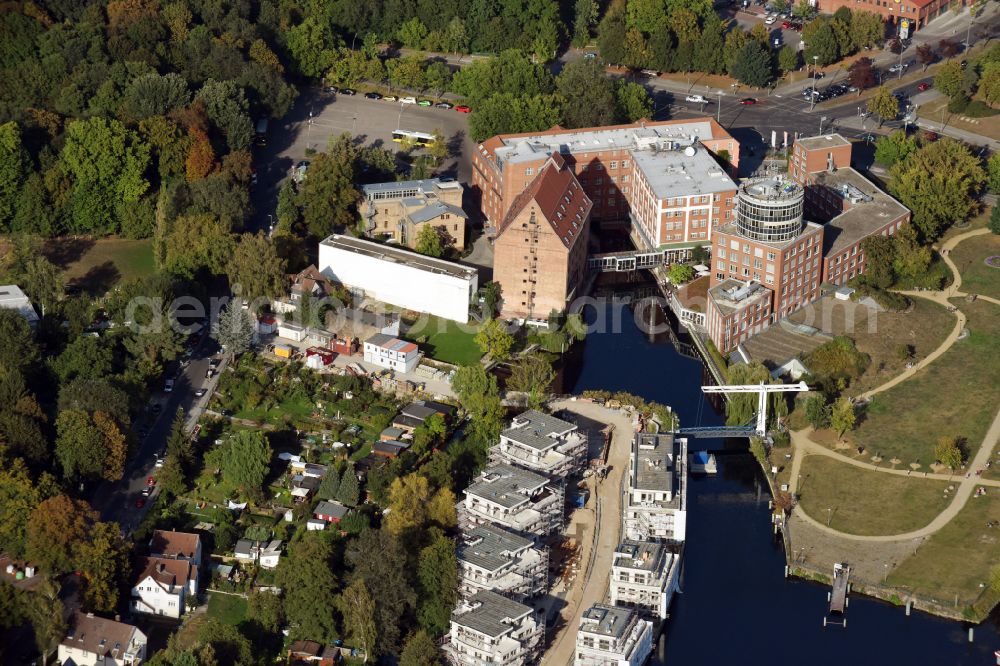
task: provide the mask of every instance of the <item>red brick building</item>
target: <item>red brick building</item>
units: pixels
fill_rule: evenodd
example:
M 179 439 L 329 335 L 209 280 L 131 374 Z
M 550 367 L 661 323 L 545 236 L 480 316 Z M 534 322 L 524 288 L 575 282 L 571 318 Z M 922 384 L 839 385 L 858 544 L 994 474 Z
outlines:
M 902 30 L 904 35 L 924 27 L 932 20 L 948 11 L 952 4 L 947 0 L 816 0 L 814 5 L 820 12 L 832 14 L 842 7 L 846 7 L 853 11 L 866 11 L 881 15 L 890 26 L 892 34 L 897 34 L 901 27 L 901 21 L 905 20 L 909 21 L 909 27 Z M 961 7 L 966 5 L 965 0 L 960 0 Z
M 569 130 L 558 127 L 542 132 L 494 136 L 481 144 L 473 157 L 472 185 L 488 228 L 499 225 L 517 196 L 529 186 L 554 152 L 560 154 L 592 203 L 592 218 L 596 221 L 631 221 L 634 241 L 642 249 L 657 247 L 684 250 L 709 243 L 712 229 L 731 220 L 736 187 L 727 170 L 719 166 L 719 155 L 736 171 L 739 161 L 739 144 L 712 118 L 678 121 L 643 121 L 625 125 Z
M 494 280 L 501 285 L 502 316 L 528 319 L 546 319 L 553 310 L 563 312 L 579 292 L 586 278 L 590 215 L 593 205 L 570 167 L 557 151 L 540 165 L 538 172 L 525 189 L 515 197 L 497 228 L 494 252 Z

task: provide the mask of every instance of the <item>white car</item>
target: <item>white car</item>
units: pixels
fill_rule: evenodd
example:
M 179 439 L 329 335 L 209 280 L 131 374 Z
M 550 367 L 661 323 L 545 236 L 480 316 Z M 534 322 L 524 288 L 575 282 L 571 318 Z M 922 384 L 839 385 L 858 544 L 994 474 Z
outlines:
M 411 96 L 403 97 L 399 100 L 401 104 L 410 104 L 415 105 L 417 102 L 416 98 Z
M 707 103 L 708 101 L 704 96 L 700 95 L 690 95 L 684 98 L 686 102 L 694 103 L 703 104 Z
M 174 379 L 166 379 L 164 387 L 164 391 L 168 393 L 173 391 L 174 385 Z
M 767 25 L 771 25 L 775 23 L 776 21 L 776 17 L 774 16 L 769 16 L 765 19 L 764 23 Z

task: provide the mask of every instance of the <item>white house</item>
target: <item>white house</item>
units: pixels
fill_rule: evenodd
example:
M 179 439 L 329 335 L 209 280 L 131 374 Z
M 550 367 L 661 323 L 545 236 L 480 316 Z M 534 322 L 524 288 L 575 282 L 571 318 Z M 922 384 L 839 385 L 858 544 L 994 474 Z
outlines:
M 491 524 L 485 524 L 463 532 L 457 548 L 457 556 L 460 577 L 459 588 L 463 596 L 469 597 L 482 590 L 492 590 L 518 600 L 530 598 L 544 591 L 547 581 L 548 556 L 544 546 L 537 546 L 533 540 L 513 533 Z
M 57 659 L 63 665 L 74 664 L 78 666 L 138 666 L 146 659 L 147 636 L 133 625 L 96 616 L 92 613 L 75 612 L 68 619 L 67 633 L 58 646 Z
M 494 463 L 511 463 L 537 472 L 562 478 L 581 469 L 584 465 L 587 449 L 587 438 L 575 424 L 535 410 L 529 410 L 515 417 L 508 428 L 502 431 L 499 443 L 490 448 L 490 461 Z
M 194 600 L 198 591 L 198 576 L 199 568 L 187 559 L 176 559 L 160 557 L 140 558 L 137 569 L 139 573 L 131 590 L 131 610 L 135 612 L 179 618 L 184 614 L 186 601 L 190 598 Z
M 306 337 L 306 328 L 290 321 L 282 320 L 277 325 L 276 333 L 278 337 L 298 342 L 300 342 Z
M 281 540 L 261 541 L 246 539 L 239 539 L 233 553 L 238 561 L 246 563 L 258 562 L 262 568 L 272 569 L 278 566 L 281 553 Z
M 372 336 L 364 342 L 364 361 L 373 364 L 402 373 L 411 373 L 419 363 L 420 355 L 417 345 L 413 343 L 379 333 Z
M 653 631 L 651 622 L 641 619 L 635 610 L 599 604 L 595 604 L 586 610 L 582 615 L 576 639 L 575 666 L 643 666 L 653 650 Z
M 488 663 L 492 666 L 519 666 L 534 662 L 540 649 L 544 628 L 534 609 L 491 591 L 481 591 L 465 602 L 461 602 L 452 617 L 448 639 L 444 648 L 450 662 L 458 666 L 481 666 Z
M 628 468 L 626 503 L 624 510 L 624 532 L 627 539 L 639 541 L 650 540 L 662 540 L 675 543 L 683 542 L 686 537 L 687 439 L 676 438 L 670 433 L 642 433 L 635 434 Z
M 661 620 L 667 618 L 667 609 L 677 585 L 679 559 L 677 554 L 670 552 L 664 544 L 646 541 L 623 541 L 614 552 L 609 588 L 610 602 L 614 605 L 634 608 L 645 617 Z
M 392 246 L 335 234 L 322 241 L 319 246 L 319 269 L 327 278 L 377 301 L 463 323 L 468 321 L 470 304 L 478 291 L 478 274 L 475 269 Z
M 15 310 L 23 317 L 27 320 L 30 325 L 35 326 L 40 319 L 30 300 L 21 289 L 18 285 L 2 285 L 0 288 L 0 308 Z
M 556 481 L 530 471 L 506 464 L 490 466 L 466 489 L 464 502 L 459 505 L 459 516 L 463 528 L 492 523 L 517 533 L 544 536 L 562 527 L 564 500 L 563 486 Z

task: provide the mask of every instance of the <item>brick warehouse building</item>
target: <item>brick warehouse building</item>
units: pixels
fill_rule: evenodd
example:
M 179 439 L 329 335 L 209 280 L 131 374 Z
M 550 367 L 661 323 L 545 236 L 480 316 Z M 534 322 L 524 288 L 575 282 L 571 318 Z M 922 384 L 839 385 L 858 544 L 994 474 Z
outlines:
M 662 248 L 684 252 L 697 245 L 708 245 L 713 229 L 731 220 L 737 186 L 715 156 L 728 161 L 734 173 L 739 164 L 739 144 L 712 118 L 676 121 L 642 121 L 625 125 L 568 130 L 557 127 L 549 131 L 495 136 L 480 144 L 473 158 L 472 184 L 488 229 L 498 227 L 519 193 L 526 189 L 554 153 L 560 154 L 592 203 L 591 217 L 595 221 L 630 221 L 633 240 L 639 249 Z
M 840 286 L 864 273 L 865 259 L 861 246 L 863 239 L 875 234 L 890 236 L 910 220 L 910 211 L 850 167 L 851 143 L 838 134 L 802 139 L 793 146 L 788 177 L 775 176 L 743 182 L 737 198 L 736 221 L 716 230 L 712 246 L 712 268 L 705 321 L 708 334 L 720 351 L 726 354 L 771 324 L 821 297 L 821 284 Z
M 924 27 L 933 19 L 949 11 L 953 4 L 948 0 L 811 0 L 810 4 L 822 13 L 832 14 L 842 7 L 855 11 L 873 12 L 881 16 L 889 26 L 892 34 L 900 34 L 905 37 Z M 964 7 L 967 3 L 961 0 L 960 5 Z M 903 25 L 903 20 L 907 21 L 908 26 Z
M 557 151 L 547 159 L 527 188 L 517 195 L 498 226 L 494 247 L 494 278 L 501 286 L 503 316 L 526 319 L 544 319 L 554 310 L 563 312 L 579 292 L 586 279 L 589 227 L 592 204 L 573 172 Z

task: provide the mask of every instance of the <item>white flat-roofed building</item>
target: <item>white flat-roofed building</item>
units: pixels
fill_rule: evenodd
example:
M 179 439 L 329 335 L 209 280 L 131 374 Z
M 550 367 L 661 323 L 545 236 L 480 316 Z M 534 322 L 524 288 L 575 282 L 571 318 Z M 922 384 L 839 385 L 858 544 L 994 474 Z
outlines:
M 626 608 L 599 604 L 595 604 L 586 610 L 582 615 L 576 639 L 575 666 L 642 666 L 648 660 L 653 648 L 653 632 L 652 623 L 641 618 L 635 610 Z
M 0 288 L 0 308 L 14 310 L 27 320 L 30 325 L 35 326 L 40 319 L 30 300 L 19 286 L 15 285 L 2 285 Z
M 468 600 L 460 603 L 452 617 L 448 639 L 444 649 L 450 663 L 456 666 L 518 666 L 535 662 L 540 651 L 544 628 L 534 609 L 491 591 L 480 591 Z
M 623 541 L 615 550 L 609 587 L 609 597 L 613 605 L 634 608 L 646 617 L 663 620 L 667 617 L 667 610 L 676 587 L 679 569 L 679 557 L 663 544 L 649 541 Z
M 411 373 L 419 363 L 420 355 L 417 345 L 411 342 L 405 341 L 386 334 L 378 333 L 367 339 L 364 343 L 363 357 L 365 361 L 389 369 L 404 373 Z
M 683 438 L 676 438 L 670 433 L 642 433 L 635 434 L 629 465 L 624 513 L 624 532 L 627 539 L 639 541 L 650 540 L 661 540 L 673 543 L 683 542 L 686 536 L 687 440 Z
M 465 491 L 465 500 L 459 504 L 459 517 L 461 526 L 466 529 L 479 525 L 492 523 L 509 530 L 526 535 L 543 536 L 561 528 L 563 522 L 564 496 L 563 487 L 556 481 L 530 471 L 507 464 L 489 466 Z
M 327 278 L 377 301 L 463 323 L 468 321 L 470 303 L 478 291 L 478 274 L 475 269 L 392 246 L 335 234 L 320 242 L 318 268 Z
M 513 533 L 491 524 L 483 524 L 463 532 L 457 550 L 460 578 L 460 593 L 467 598 L 483 590 L 492 590 L 519 600 L 533 597 L 543 592 L 546 586 L 548 559 L 546 550 L 536 545 L 533 540 Z
M 492 463 L 508 463 L 517 465 L 533 471 L 562 478 L 581 470 L 585 462 L 587 450 L 587 437 L 575 424 L 535 410 L 530 410 L 515 417 L 501 434 L 499 443 L 491 448 L 490 459 Z

